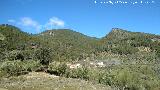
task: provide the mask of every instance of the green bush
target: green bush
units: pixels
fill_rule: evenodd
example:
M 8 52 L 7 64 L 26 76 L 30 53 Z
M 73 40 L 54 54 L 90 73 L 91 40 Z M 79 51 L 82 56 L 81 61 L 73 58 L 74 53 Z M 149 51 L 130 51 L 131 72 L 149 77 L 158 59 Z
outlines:
M 51 52 L 52 53 L 50 48 L 42 47 L 41 48 L 36 50 L 34 55 L 35 59 L 37 59 L 41 61 L 39 62 L 43 65 L 49 65 L 50 61 L 51 63 L 52 58 L 51 54 L 52 56 Z
M 12 50 L 14 51 L 11 51 L 7 53 L 5 54 L 7 55 L 5 55 L 7 59 L 12 61 L 13 60 L 17 60 L 19 57 L 19 60 L 21 55 L 22 57 L 22 55 L 21 51 L 17 50 Z M 23 59 L 24 59 L 24 57 L 20 58 Z
M 74 78 L 78 78 L 86 80 L 89 80 L 89 74 L 90 70 L 86 67 L 83 66 L 83 67 L 75 69 L 70 69 L 69 72 L 69 77 Z
M 6 72 L 5 72 L 0 68 L 0 78 L 4 77 L 6 74 Z M 0 67 L 1 67 L 2 64 L 0 62 Z
M 26 72 L 24 71 L 26 71 L 24 66 L 25 64 L 20 61 L 7 61 L 3 63 L 2 62 L 1 69 L 3 72 L 7 73 L 7 76 L 17 76 L 22 74 Z
M 5 58 L 5 54 L 3 52 L 2 53 L 0 49 L 0 63 L 2 60 L 3 62 Z
M 57 62 L 53 62 L 49 64 L 49 68 L 48 69 L 49 73 L 58 75 L 59 76 L 64 76 L 68 78 L 70 77 L 71 78 L 79 78 L 87 80 L 89 79 L 89 69 L 86 67 L 79 68 L 75 69 L 69 69 L 65 63 Z
M 98 79 L 98 83 L 111 86 L 112 84 L 113 86 L 113 75 L 109 75 L 107 72 L 103 71 L 99 73 L 97 77 L 94 78 L 98 78 L 97 81 Z M 98 72 L 97 71 L 97 73 L 98 73 Z
M 119 90 L 154 90 L 154 89 L 156 90 L 156 88 L 159 88 L 160 81 L 159 80 L 156 76 L 157 75 L 150 74 L 154 72 L 152 70 L 149 74 L 148 70 L 147 72 L 143 71 L 145 72 L 138 70 L 137 71 L 135 67 L 132 67 L 131 69 L 127 67 L 123 67 L 122 69 L 113 70 L 110 75 L 113 75 L 113 79 L 112 77 L 111 82 L 112 80 L 111 84 L 112 86 L 116 86 L 117 87 L 121 89 Z
M 127 54 L 125 55 L 129 54 L 133 54 L 139 51 L 138 50 L 138 49 L 134 47 L 127 45 L 122 45 L 124 46 L 120 46 L 112 48 L 112 52 L 114 53 L 123 54 Z
M 6 61 L 1 64 L 0 69 L 3 74 L 6 74 L 6 76 L 16 76 L 24 74 L 26 74 L 30 71 L 34 71 L 35 70 L 40 66 L 39 62 L 35 61 L 30 60 L 32 61 L 28 61 L 22 62 L 24 61 L 15 60 L 17 61 Z
M 37 60 L 26 60 L 28 61 L 23 61 L 23 62 L 25 65 L 24 66 L 27 71 L 35 71 L 40 67 L 42 66 L 40 62 Z
M 64 63 L 57 62 L 53 62 L 49 64 L 49 68 L 48 69 L 49 73 L 59 75 L 57 76 L 61 76 L 65 75 L 67 69 L 67 65 Z
M 21 60 L 22 61 L 30 59 L 34 59 L 34 51 L 32 50 L 12 50 L 14 51 L 10 51 L 3 54 L 6 54 L 4 55 L 6 59 L 11 60 L 9 61 L 17 60 Z
M 0 41 L 2 41 L 6 38 L 5 37 L 4 35 L 0 33 Z
M 159 59 L 160 57 L 160 49 L 159 50 L 158 49 L 156 53 L 158 57 Z
M 134 90 L 138 90 L 139 89 L 138 85 L 139 87 L 138 82 L 139 84 L 139 79 L 138 75 L 134 73 L 129 71 L 130 70 L 124 69 L 120 71 L 119 71 L 115 77 L 114 80 L 115 85 L 119 86 L 122 90 L 124 88 L 125 89 Z
M 88 80 L 89 78 L 89 69 L 87 67 L 83 67 L 81 68 L 77 68 L 77 77 L 83 79 Z

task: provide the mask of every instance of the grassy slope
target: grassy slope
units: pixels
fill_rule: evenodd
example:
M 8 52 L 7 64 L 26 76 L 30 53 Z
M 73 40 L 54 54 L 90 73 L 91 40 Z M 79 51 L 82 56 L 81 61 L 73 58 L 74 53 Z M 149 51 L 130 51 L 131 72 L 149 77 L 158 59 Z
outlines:
M 109 87 L 102 85 L 98 84 L 94 84 L 90 82 L 82 80 L 76 79 L 67 78 L 59 77 L 52 75 L 47 74 L 42 72 L 33 72 L 26 75 L 24 75 L 17 77 L 13 77 L 6 79 L 1 79 L 0 83 L 0 87 L 3 88 L 5 88 L 9 90 L 113 90 L 108 86 Z

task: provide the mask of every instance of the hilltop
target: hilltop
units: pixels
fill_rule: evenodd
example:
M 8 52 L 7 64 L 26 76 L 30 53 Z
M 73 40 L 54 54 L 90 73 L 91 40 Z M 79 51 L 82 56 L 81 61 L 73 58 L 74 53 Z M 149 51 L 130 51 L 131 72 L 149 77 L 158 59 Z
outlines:
M 132 32 L 125 30 L 117 28 L 113 28 L 110 33 L 109 33 L 104 37 L 99 39 L 97 38 L 90 37 L 78 32 L 72 31 L 74 30 L 65 29 L 47 30 L 38 34 L 33 35 L 22 31 L 18 28 L 14 26 L 10 25 L 5 25 L 5 24 L 0 26 L 1 31 L 0 32 L 0 38 L 2 43 L 1 46 L 1 52 L 6 51 L 11 51 L 15 50 L 20 51 L 24 50 L 31 53 L 32 56 L 27 56 L 27 58 L 33 59 L 33 49 L 38 50 L 42 48 L 46 48 L 48 51 L 48 53 L 51 52 L 49 55 L 53 57 L 50 58 L 55 61 L 76 61 L 83 60 L 87 58 L 95 58 L 99 57 L 99 54 L 107 53 L 110 52 L 114 54 L 125 55 L 130 55 L 138 53 L 142 51 L 145 51 L 151 54 L 151 53 L 155 53 L 154 57 L 156 58 L 160 57 L 160 45 L 159 47 L 160 41 L 160 36 L 158 35 L 151 34 L 138 32 Z M 25 55 L 24 58 L 25 60 Z

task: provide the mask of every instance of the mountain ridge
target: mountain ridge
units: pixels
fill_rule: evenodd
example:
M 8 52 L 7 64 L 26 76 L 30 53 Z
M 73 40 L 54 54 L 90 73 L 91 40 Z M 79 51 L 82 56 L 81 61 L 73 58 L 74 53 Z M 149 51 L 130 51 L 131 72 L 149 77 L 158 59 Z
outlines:
M 51 30 L 40 33 L 35 35 L 26 33 L 17 28 L 13 26 L 7 25 L 3 25 L 5 26 L 0 26 L 0 78 L 2 77 L 19 76 L 30 72 L 39 71 L 57 75 L 61 77 L 70 78 L 75 78 L 94 82 L 95 83 L 103 84 L 109 86 L 117 88 L 121 90 L 125 88 L 130 90 L 143 90 L 149 90 L 159 89 L 160 75 L 159 69 L 160 71 L 159 63 L 160 65 L 160 36 L 149 34 L 132 32 L 121 29 L 115 29 L 110 32 L 107 36 L 99 39 L 93 38 L 77 32 L 70 30 Z M 32 81 L 33 84 L 36 85 L 36 83 Z
M 78 54 L 76 55 L 80 56 L 87 57 L 87 56 L 92 54 L 90 53 L 95 53 L 105 51 L 113 51 L 113 53 L 127 54 L 130 50 L 134 52 L 128 54 L 131 54 L 137 52 L 137 47 L 143 46 L 152 48 L 152 50 L 157 50 L 158 46 L 159 43 L 156 41 L 160 41 L 160 36 L 158 35 L 151 34 L 138 32 L 133 32 L 125 30 L 118 28 L 112 28 L 111 32 L 104 37 L 99 39 L 100 38 L 97 38 L 91 37 L 75 31 L 67 29 L 59 29 L 47 30 L 38 34 L 33 35 L 22 31 L 18 28 L 14 26 L 10 25 L 6 24 L 8 25 L 0 25 L 0 33 L 2 34 L 1 37 L 2 39 L 2 35 L 7 38 L 4 40 L 3 41 L 3 45 L 8 44 L 4 47 L 7 48 L 9 49 L 7 50 L 12 50 L 17 48 L 18 47 L 24 48 L 28 48 L 28 49 L 32 47 L 32 44 L 36 45 L 40 47 L 44 46 L 47 47 L 54 49 L 55 51 L 56 52 L 62 55 L 66 53 Z M 126 47 L 130 48 L 129 51 L 125 51 L 118 48 L 124 48 Z M 76 59 L 75 56 L 74 59 Z M 9 32 L 10 34 L 7 33 Z M 134 49 L 136 50 L 131 50 Z M 86 56 L 83 55 L 85 54 Z M 69 56 L 64 56 L 67 57 Z M 62 52 L 63 50 L 63 54 Z

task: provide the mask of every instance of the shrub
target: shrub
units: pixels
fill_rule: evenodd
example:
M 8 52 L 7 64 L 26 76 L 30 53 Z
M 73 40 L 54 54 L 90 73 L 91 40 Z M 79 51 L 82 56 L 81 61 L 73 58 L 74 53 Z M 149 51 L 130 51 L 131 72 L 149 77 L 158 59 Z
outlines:
M 40 66 L 41 68 L 41 65 L 39 61 L 37 60 L 30 60 L 22 62 L 25 64 L 24 66 L 27 71 L 36 71 Z
M 48 72 L 52 74 L 57 74 L 55 75 L 61 76 L 65 75 L 67 69 L 67 65 L 64 63 L 57 62 L 53 62 L 49 64 L 49 67 Z
M 19 55 L 22 56 L 22 53 L 18 50 L 15 50 L 11 51 L 7 53 L 6 54 L 6 58 L 9 60 L 17 60 L 17 56 Z M 18 58 L 20 59 L 19 56 Z M 22 59 L 24 59 L 23 57 Z
M 6 72 L 5 72 L 0 68 L 0 78 L 1 78 L 6 75 Z M 1 68 L 2 63 L 0 61 L 0 66 Z
M 137 90 L 138 89 L 138 85 L 137 85 L 139 80 L 138 79 L 138 78 L 135 74 L 131 72 L 126 69 L 123 70 L 118 72 L 115 78 L 114 79 L 114 83 L 122 89 L 127 89 L 131 90 L 129 89 L 133 90 Z
M 4 60 L 5 58 L 5 54 L 3 52 L 2 53 L 0 49 L 0 62 Z
M 83 66 L 82 68 L 73 69 L 69 69 L 65 63 L 59 62 L 53 62 L 49 64 L 48 72 L 52 74 L 54 74 L 59 76 L 63 76 L 73 78 L 79 78 L 87 80 L 89 79 L 89 69 L 88 68 Z
M 97 77 L 94 78 L 98 78 L 98 81 L 100 84 L 109 85 L 109 86 L 113 85 L 113 75 L 109 75 L 107 72 L 103 71 L 99 73 Z M 97 73 L 98 73 L 98 72 L 97 71 Z
M 120 46 L 112 48 L 112 52 L 114 53 L 123 54 L 127 54 L 125 55 L 129 54 L 133 54 L 139 51 L 138 50 L 138 49 L 134 47 L 127 45 L 122 45 L 124 46 Z
M 86 67 L 83 66 L 83 67 L 75 69 L 70 69 L 69 76 L 69 77 L 74 78 L 78 78 L 82 79 L 89 80 L 89 74 L 90 70 Z
M 8 76 L 16 76 L 26 73 L 24 72 L 25 70 L 24 63 L 23 63 L 20 61 L 7 61 L 3 63 L 2 62 L 1 69 L 2 71 L 8 74 L 6 75 Z
M 39 49 L 38 48 L 35 52 L 35 56 L 34 54 L 35 59 L 41 60 L 40 61 L 40 63 L 43 65 L 49 65 L 49 64 L 51 61 L 52 60 L 51 55 L 51 49 L 43 47 Z
M 35 61 L 30 60 L 32 61 L 28 61 L 22 62 L 24 61 L 15 60 L 17 61 L 7 61 L 3 62 L 1 66 L 0 67 L 1 72 L 5 74 L 7 75 L 5 76 L 16 76 L 24 74 L 26 74 L 30 71 L 34 71 L 35 70 L 40 66 L 39 62 Z
M 159 59 L 160 57 L 160 49 L 159 50 L 158 49 L 156 53 L 158 57 Z
M 34 58 L 33 55 L 34 55 L 34 51 L 28 50 L 15 50 L 8 52 L 4 53 L 5 58 L 11 61 L 15 60 L 19 60 L 24 61 L 24 60 L 33 59 Z

